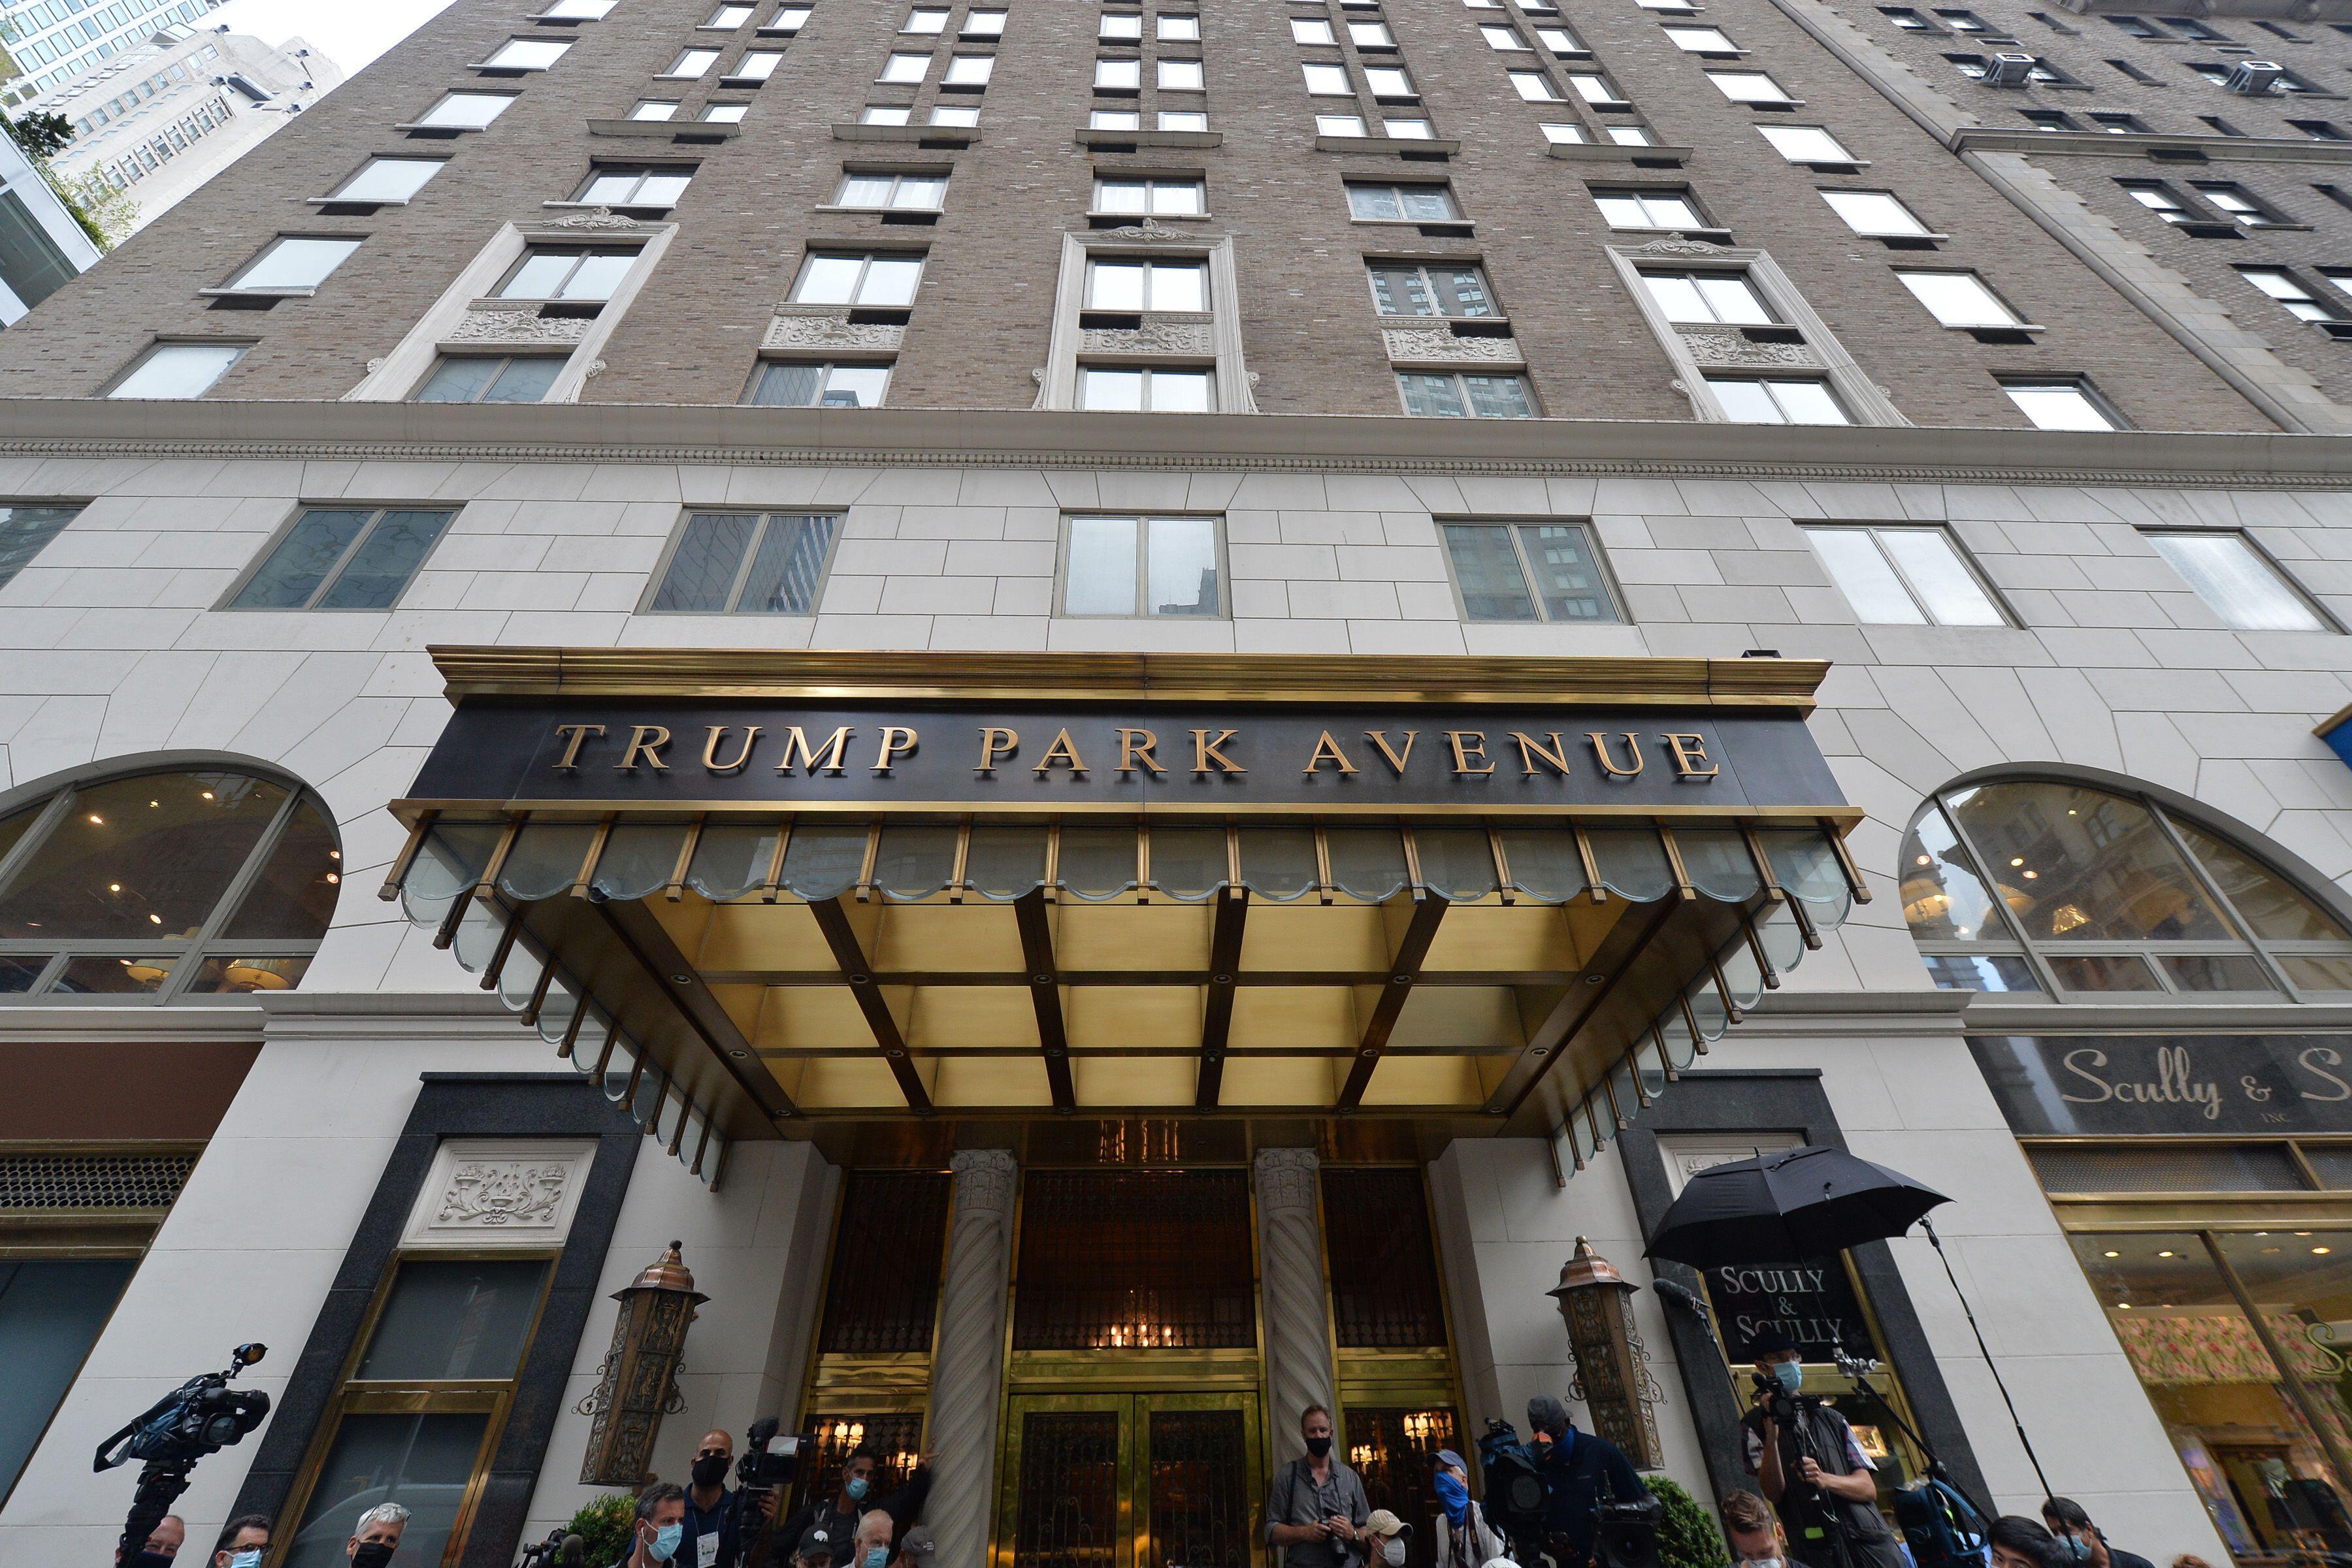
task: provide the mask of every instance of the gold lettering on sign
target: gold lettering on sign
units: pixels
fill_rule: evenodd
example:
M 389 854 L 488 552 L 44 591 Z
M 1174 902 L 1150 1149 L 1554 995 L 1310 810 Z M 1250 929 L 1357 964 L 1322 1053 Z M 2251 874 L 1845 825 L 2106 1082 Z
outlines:
M 1402 777 L 1411 755 L 1418 731 L 1405 731 L 1402 751 L 1399 752 L 1391 747 L 1385 731 L 1364 732 L 1389 764 L 1396 775 Z
M 879 747 L 872 771 L 881 774 L 889 774 L 896 760 L 914 754 L 919 748 L 919 734 L 913 728 L 900 726 L 884 726 Z
M 1707 755 L 1704 735 L 1693 732 L 1667 732 L 1661 736 L 1668 747 L 1678 776 L 1685 779 L 1705 780 L 1718 775 L 1719 769 Z
M 638 725 L 634 727 L 630 741 L 622 759 L 615 766 L 615 771 L 633 771 L 637 764 L 638 756 L 642 755 L 649 766 L 657 771 L 667 771 L 667 765 L 659 755 L 659 748 L 668 744 L 671 739 L 671 731 L 666 727 L 656 725 Z
M 1076 751 L 1068 729 L 1062 728 L 1032 772 L 1043 774 L 1058 763 L 1067 766 L 1074 776 L 1083 776 L 1089 771 Z
M 1495 770 L 1495 764 L 1488 763 L 1484 766 L 1474 765 L 1474 762 L 1486 762 L 1486 737 L 1484 731 L 1446 731 L 1445 734 L 1453 758 L 1453 771 L 1456 776 L 1491 774 Z M 1466 743 L 1465 736 L 1472 737 Z
M 1335 763 L 1343 776 L 1354 774 L 1360 771 L 1345 755 L 1339 743 L 1328 730 L 1323 730 L 1320 734 L 1318 743 L 1303 773 L 1312 775 L 1326 760 Z
M 1213 763 L 1227 775 L 1245 774 L 1247 770 L 1233 762 L 1219 749 L 1237 737 L 1237 731 L 1231 729 L 1220 730 L 1212 740 L 1211 731 L 1205 729 L 1194 729 L 1190 731 L 1194 739 L 1196 758 L 1193 771 L 1197 775 L 1208 773 Z
M 574 723 L 555 726 L 557 734 L 570 737 L 562 756 L 554 765 L 556 771 L 576 771 L 578 754 L 585 739 L 592 735 L 601 737 L 605 731 L 605 726 L 599 724 Z
M 1117 730 L 1119 740 L 1119 760 L 1117 771 L 1123 774 L 1133 772 L 1139 765 L 1156 775 L 1164 774 L 1166 770 L 1156 762 L 1153 752 L 1158 742 L 1156 735 L 1151 730 L 1122 728 Z
M 732 761 L 721 762 L 717 754 L 723 737 L 732 726 L 709 726 L 702 758 L 703 767 L 715 773 L 730 773 L 742 768 L 748 763 L 754 743 L 762 731 L 762 725 L 747 726 L 744 741 Z
M 775 771 L 780 773 L 791 773 L 797 753 L 808 776 L 814 776 L 821 771 L 838 776 L 844 771 L 845 748 L 855 730 L 847 726 L 838 727 L 819 748 L 812 749 L 803 726 L 795 725 L 787 728 L 783 756 Z
M 1587 733 L 1600 765 L 1609 776 L 1618 778 L 1631 777 L 1641 773 L 1644 765 L 1637 733 L 1622 732 L 1631 757 L 1631 766 L 1621 767 L 1612 758 L 1609 742 L 1603 732 L 1595 731 Z
M 1019 739 L 1017 731 L 1003 727 L 984 727 L 980 730 L 981 741 L 980 763 L 973 771 L 984 776 L 992 775 L 995 764 L 999 758 L 1010 759 L 1018 753 Z
M 1526 732 L 1511 731 L 1510 736 L 1519 749 L 1524 773 L 1528 777 L 1536 774 L 1538 759 L 1556 770 L 1560 776 L 1569 776 L 1570 771 L 1566 756 L 1567 749 L 1559 732 L 1546 732 L 1551 743 L 1549 749 Z

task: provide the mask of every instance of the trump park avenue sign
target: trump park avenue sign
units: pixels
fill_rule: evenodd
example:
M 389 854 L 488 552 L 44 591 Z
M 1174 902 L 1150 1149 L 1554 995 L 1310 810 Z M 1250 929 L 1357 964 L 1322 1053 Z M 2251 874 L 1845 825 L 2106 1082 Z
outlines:
M 1840 810 L 1843 798 L 1797 712 L 1399 704 L 1392 708 L 1137 704 L 1130 710 L 1084 704 L 981 711 L 957 705 L 825 709 L 711 700 L 515 699 L 463 699 L 411 791 L 418 800 L 639 805 L 932 806 L 1027 810 L 1275 807 L 1299 811 L 1451 809 L 1501 812 L 1602 807 L 1803 813 Z

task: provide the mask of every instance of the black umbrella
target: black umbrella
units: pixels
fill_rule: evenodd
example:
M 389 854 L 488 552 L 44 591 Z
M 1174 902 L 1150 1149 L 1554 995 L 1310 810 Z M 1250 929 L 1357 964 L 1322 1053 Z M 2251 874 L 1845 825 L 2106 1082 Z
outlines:
M 1951 1200 L 1903 1174 L 1832 1148 L 1806 1146 L 1707 1168 L 1692 1176 L 1658 1226 L 1646 1255 L 1700 1268 L 1801 1259 L 1827 1255 L 1861 1243 L 1901 1236 L 1931 1209 Z

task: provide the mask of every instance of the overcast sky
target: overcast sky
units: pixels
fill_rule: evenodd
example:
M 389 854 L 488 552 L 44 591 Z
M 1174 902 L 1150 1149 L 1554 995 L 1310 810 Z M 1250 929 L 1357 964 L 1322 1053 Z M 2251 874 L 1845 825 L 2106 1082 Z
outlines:
M 226 25 L 236 32 L 252 35 L 273 47 L 298 34 L 328 56 L 348 74 L 354 74 L 453 2 L 449 0 L 228 0 L 200 24 L 208 27 Z

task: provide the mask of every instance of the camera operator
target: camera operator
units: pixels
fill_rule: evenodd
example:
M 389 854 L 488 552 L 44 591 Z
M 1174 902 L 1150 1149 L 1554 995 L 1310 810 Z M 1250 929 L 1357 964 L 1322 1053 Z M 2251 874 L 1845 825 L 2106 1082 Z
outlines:
M 215 1568 L 258 1568 L 270 1544 L 272 1522 L 267 1516 L 256 1514 L 235 1518 L 225 1526 L 218 1539 L 213 1559 Z
M 1276 1475 L 1268 1494 L 1266 1542 L 1282 1552 L 1282 1568 L 1362 1568 L 1367 1557 L 1359 1532 L 1370 1515 L 1368 1498 L 1359 1475 L 1331 1454 L 1334 1428 L 1331 1412 L 1319 1404 L 1310 1404 L 1300 1415 L 1300 1436 L 1307 1453 L 1291 1460 Z
M 725 1485 L 733 1465 L 734 1448 L 730 1433 L 716 1429 L 703 1435 L 691 1468 L 683 1519 L 684 1531 L 677 1557 L 677 1568 L 740 1568 L 747 1539 L 757 1535 L 773 1504 L 773 1492 L 730 1490 Z
M 1874 1468 L 1843 1416 L 1817 1399 L 1800 1397 L 1802 1373 L 1798 1346 L 1779 1330 L 1768 1329 L 1751 1340 L 1757 1372 L 1755 1402 L 1742 1420 L 1748 1467 L 1784 1522 L 1791 1559 L 1808 1568 L 1904 1568 L 1904 1558 L 1877 1504 Z
M 836 1563 L 846 1568 L 847 1553 L 859 1520 L 867 1512 L 880 1508 L 890 1515 L 895 1534 L 901 1533 L 919 1518 L 931 1484 L 930 1454 L 922 1455 L 906 1488 L 887 1499 L 877 1499 L 872 1489 L 883 1456 L 873 1447 L 861 1445 L 852 1451 L 843 1466 L 837 1495 L 812 1500 L 787 1520 L 782 1532 L 784 1539 L 798 1541 L 811 1529 L 822 1528 L 835 1543 Z
M 168 1568 L 185 1540 L 185 1522 L 176 1514 L 165 1514 L 153 1528 L 140 1552 L 129 1560 L 127 1568 Z M 121 1548 L 118 1545 L 115 1561 L 119 1564 L 125 1564 L 126 1559 Z
M 1538 1455 L 1538 1473 L 1544 1481 L 1549 1500 L 1543 1524 L 1545 1551 L 1560 1568 L 1582 1568 L 1593 1561 L 1599 1507 L 1605 1501 L 1641 1501 L 1651 1494 L 1626 1456 L 1603 1437 L 1577 1431 L 1562 1401 L 1548 1394 L 1530 1398 L 1527 1412 Z
M 2070 1499 L 2053 1496 L 2046 1499 L 2041 1509 L 2042 1521 L 2055 1539 L 2057 1561 L 2069 1566 L 2087 1563 L 2087 1568 L 2155 1568 L 2147 1559 L 2112 1546 L 2081 1504 Z
M 397 1502 L 384 1501 L 360 1514 L 346 1545 L 346 1556 L 354 1568 L 386 1568 L 396 1551 L 411 1510 Z

